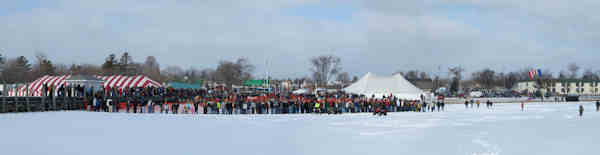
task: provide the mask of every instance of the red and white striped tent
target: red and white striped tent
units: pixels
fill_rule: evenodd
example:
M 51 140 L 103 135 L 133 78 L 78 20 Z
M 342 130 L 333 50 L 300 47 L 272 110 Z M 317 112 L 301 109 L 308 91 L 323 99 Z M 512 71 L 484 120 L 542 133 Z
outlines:
M 97 78 L 101 79 L 105 82 L 103 84 L 105 88 L 129 88 L 148 87 L 161 87 L 163 86 L 159 83 L 143 75 L 135 76 L 126 76 L 114 75 L 112 76 L 97 76 Z
M 29 84 L 18 87 L 16 90 L 10 90 L 7 96 L 41 96 L 43 87 L 45 85 L 52 87 L 56 90 L 61 86 L 66 85 L 66 81 L 64 81 L 72 76 L 70 75 L 65 75 L 63 76 L 44 76 L 36 80 Z M 114 75 L 112 76 L 95 76 L 98 78 L 104 80 L 103 84 L 104 88 L 108 89 L 113 88 L 120 88 L 118 89 L 126 88 L 149 87 L 162 87 L 161 84 L 143 75 L 133 76 L 128 76 Z

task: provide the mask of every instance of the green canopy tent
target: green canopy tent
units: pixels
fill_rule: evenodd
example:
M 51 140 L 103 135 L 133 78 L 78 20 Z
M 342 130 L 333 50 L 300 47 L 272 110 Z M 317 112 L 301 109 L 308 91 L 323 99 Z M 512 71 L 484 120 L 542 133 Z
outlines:
M 203 88 L 202 85 L 198 84 L 183 83 L 179 82 L 170 82 L 166 85 L 169 87 L 176 89 L 201 89 Z
M 243 83 L 244 86 L 255 87 L 260 87 L 265 86 L 266 83 L 267 85 L 267 81 L 265 80 L 248 80 Z

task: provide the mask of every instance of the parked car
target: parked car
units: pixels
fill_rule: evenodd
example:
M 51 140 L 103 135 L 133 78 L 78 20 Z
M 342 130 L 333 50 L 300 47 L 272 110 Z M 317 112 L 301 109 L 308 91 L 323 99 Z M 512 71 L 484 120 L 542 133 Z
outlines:
M 478 98 L 483 96 L 484 94 L 480 91 L 474 91 L 470 92 L 469 96 L 474 98 Z

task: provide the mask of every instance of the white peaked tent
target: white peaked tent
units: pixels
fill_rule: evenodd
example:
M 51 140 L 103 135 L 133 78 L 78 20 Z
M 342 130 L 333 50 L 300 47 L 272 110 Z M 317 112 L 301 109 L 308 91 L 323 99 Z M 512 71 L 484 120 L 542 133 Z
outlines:
M 413 99 L 418 100 L 424 92 L 412 84 L 400 75 L 388 76 L 378 76 L 372 73 L 367 73 L 366 75 L 356 82 L 349 86 L 343 89 L 346 93 L 350 93 L 364 95 L 371 98 L 374 94 L 376 98 L 380 98 L 383 96 L 389 96 L 390 94 L 402 99 Z

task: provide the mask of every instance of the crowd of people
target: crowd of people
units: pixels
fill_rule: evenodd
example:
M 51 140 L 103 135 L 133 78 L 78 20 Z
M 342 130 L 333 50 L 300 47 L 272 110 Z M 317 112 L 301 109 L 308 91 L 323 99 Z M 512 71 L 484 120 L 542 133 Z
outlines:
M 114 112 L 143 113 L 188 114 L 300 114 L 306 114 L 310 113 L 325 114 L 360 113 L 388 114 L 386 112 L 394 112 L 413 111 L 417 112 L 436 111 L 443 111 L 445 106 L 443 102 L 430 103 L 422 102 L 419 100 L 406 100 L 391 96 L 383 96 L 379 98 L 362 96 L 342 93 L 333 93 L 314 95 L 299 95 L 291 93 L 273 93 L 259 92 L 251 94 L 237 93 L 232 93 L 227 91 L 215 89 L 183 89 L 161 88 L 130 88 L 128 89 L 107 89 L 103 91 L 93 93 L 87 109 L 91 111 Z
M 425 102 L 423 97 L 419 100 L 406 100 L 391 96 L 385 96 L 378 98 L 374 96 L 369 97 L 342 93 L 334 93 L 314 95 L 300 95 L 289 93 L 277 93 L 257 92 L 253 94 L 235 93 L 216 88 L 206 89 L 177 89 L 160 87 L 134 88 L 105 88 L 101 89 L 87 88 L 81 86 L 61 87 L 54 93 L 48 93 L 53 91 L 44 86 L 43 96 L 83 97 L 87 99 L 86 110 L 102 112 L 152 113 L 177 114 L 298 114 L 314 113 L 319 114 L 362 113 L 386 114 L 388 112 L 432 112 L 445 110 L 445 103 L 441 100 L 430 102 Z M 465 108 L 480 108 L 481 101 L 472 99 L 464 101 Z M 495 104 L 488 99 L 485 103 L 488 109 L 492 109 Z M 600 111 L 600 101 L 595 102 L 596 111 Z M 583 115 L 583 106 L 579 107 L 579 114 Z M 521 103 L 521 110 L 525 110 L 524 103 Z
M 465 108 L 474 108 L 475 104 L 478 109 L 480 108 L 481 101 L 480 100 L 476 100 L 472 99 L 470 100 L 466 100 L 464 104 L 465 106 Z M 489 109 L 493 108 L 494 104 L 492 101 L 488 100 L 486 102 L 486 108 Z

